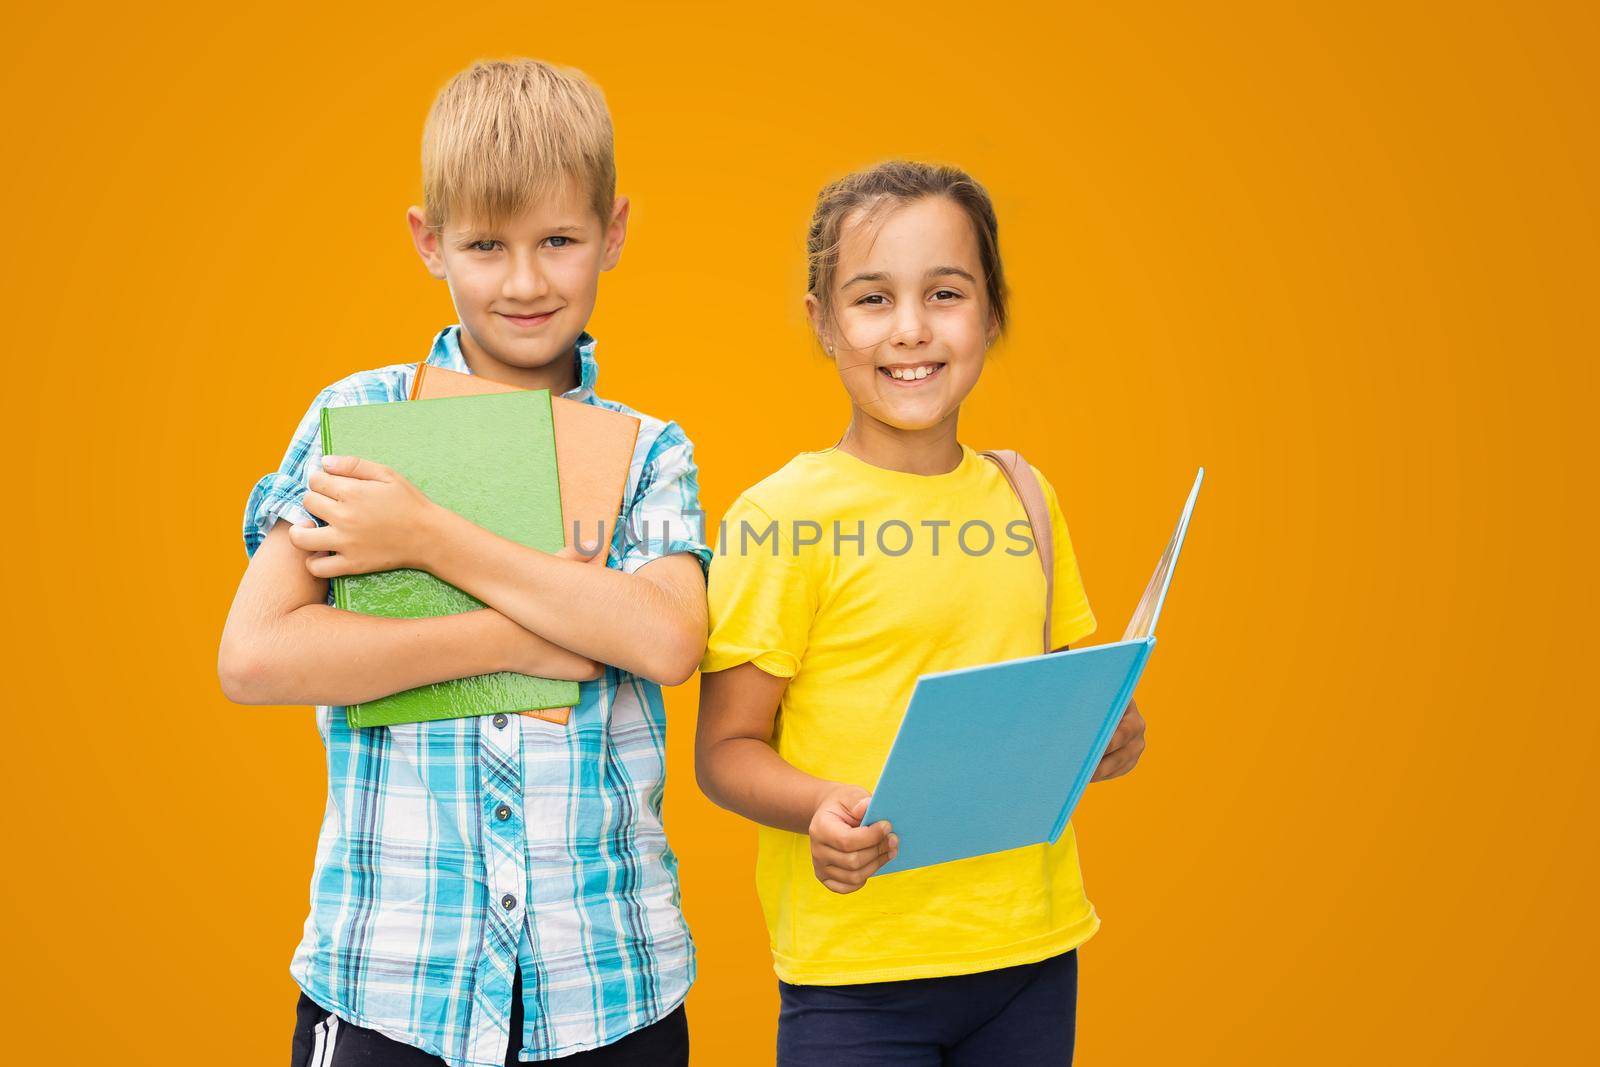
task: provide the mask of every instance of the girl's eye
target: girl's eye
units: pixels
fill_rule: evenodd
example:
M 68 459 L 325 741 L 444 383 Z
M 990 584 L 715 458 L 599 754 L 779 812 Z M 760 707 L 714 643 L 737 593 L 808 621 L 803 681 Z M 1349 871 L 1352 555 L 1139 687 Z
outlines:
M 951 290 L 940 290 L 933 294 L 936 300 L 944 298 L 959 299 L 961 294 Z
M 867 304 L 880 305 L 886 302 L 886 298 L 881 294 L 869 294 L 856 302 L 859 304 Z

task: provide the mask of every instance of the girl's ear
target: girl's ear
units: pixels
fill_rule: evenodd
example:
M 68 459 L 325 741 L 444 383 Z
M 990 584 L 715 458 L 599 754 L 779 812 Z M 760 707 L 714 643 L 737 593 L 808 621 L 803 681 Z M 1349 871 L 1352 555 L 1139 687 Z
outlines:
M 988 316 L 988 322 L 985 335 L 986 344 L 986 348 L 993 345 L 999 338 L 1000 332 L 998 317 L 992 313 Z
M 440 248 L 440 235 L 427 224 L 424 212 L 421 208 L 412 205 L 407 212 L 407 219 L 414 245 L 430 274 L 438 280 L 446 277 L 444 261 Z
M 830 358 L 834 355 L 834 344 L 831 334 L 822 318 L 822 312 L 820 303 L 814 294 L 808 293 L 804 298 L 807 317 L 815 334 Z

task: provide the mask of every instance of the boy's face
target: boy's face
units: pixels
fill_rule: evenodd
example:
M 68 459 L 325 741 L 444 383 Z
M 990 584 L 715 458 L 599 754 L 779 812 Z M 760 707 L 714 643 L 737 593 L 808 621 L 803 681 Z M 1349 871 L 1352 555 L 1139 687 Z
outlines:
M 953 201 L 943 196 L 930 196 L 892 207 L 878 218 L 847 217 L 842 225 L 833 292 L 834 314 L 825 317 L 816 299 L 808 294 L 806 307 L 819 336 L 830 346 L 837 370 L 855 406 L 869 417 L 904 431 L 935 427 L 955 413 L 980 376 L 987 347 L 998 331 L 988 308 L 980 252 L 970 219 Z
M 451 218 L 437 235 L 426 226 L 422 210 L 414 207 L 407 213 L 414 241 L 432 276 L 446 280 L 463 329 L 462 345 L 470 363 L 477 357 L 517 370 L 566 369 L 575 341 L 588 322 L 596 300 L 599 273 L 617 265 L 624 239 L 629 206 L 626 198 L 618 197 L 611 218 L 601 222 L 580 183 L 569 179 L 552 195 L 505 222 L 493 226 L 472 218 Z

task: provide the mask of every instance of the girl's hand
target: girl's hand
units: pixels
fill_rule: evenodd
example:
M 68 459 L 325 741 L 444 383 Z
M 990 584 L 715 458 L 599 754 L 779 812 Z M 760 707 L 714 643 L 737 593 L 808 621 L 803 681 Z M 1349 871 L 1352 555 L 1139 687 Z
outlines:
M 334 553 L 307 558 L 306 566 L 313 575 L 323 578 L 407 568 L 425 569 L 431 543 L 431 518 L 440 508 L 395 470 L 369 460 L 342 456 L 328 456 L 323 458 L 323 470 L 311 473 L 303 506 L 313 515 L 329 524 L 318 528 L 295 526 L 289 534 L 293 544 L 304 551 Z
M 812 818 L 808 829 L 815 874 L 825 887 L 837 893 L 846 894 L 859 889 L 868 878 L 897 855 L 898 841 L 888 821 L 880 821 L 868 827 L 860 826 L 871 796 L 866 791 L 858 787 L 840 784 L 827 792 Z
M 1136 705 L 1131 701 L 1090 781 L 1099 781 L 1117 777 L 1127 773 L 1136 765 L 1146 746 L 1145 738 L 1146 724 Z

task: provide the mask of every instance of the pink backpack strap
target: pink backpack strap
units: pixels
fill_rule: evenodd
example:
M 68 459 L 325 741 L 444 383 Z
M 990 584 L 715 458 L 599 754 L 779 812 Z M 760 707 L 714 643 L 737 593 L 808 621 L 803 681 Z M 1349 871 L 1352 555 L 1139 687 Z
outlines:
M 1032 531 L 1046 583 L 1043 647 L 1045 652 L 1053 651 L 1051 639 L 1051 619 L 1053 604 L 1054 564 L 1053 527 L 1042 488 L 1032 467 L 1015 450 L 991 450 L 980 453 L 998 466 L 1022 504 Z

